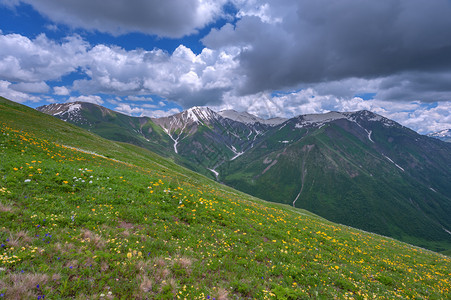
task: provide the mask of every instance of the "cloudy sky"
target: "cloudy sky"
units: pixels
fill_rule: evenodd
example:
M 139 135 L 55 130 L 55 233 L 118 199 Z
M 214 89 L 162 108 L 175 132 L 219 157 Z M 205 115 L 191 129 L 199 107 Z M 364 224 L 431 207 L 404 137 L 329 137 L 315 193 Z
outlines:
M 175 113 L 195 105 L 206 105 L 216 109 L 232 109 L 249 112 L 262 117 L 291 117 L 301 114 L 368 109 L 397 121 L 421 133 L 427 133 L 451 127 L 451 0 L 162 0 L 0 0 L 0 95 L 32 107 L 56 102 L 83 101 L 93 102 L 135 116 L 161 116 Z

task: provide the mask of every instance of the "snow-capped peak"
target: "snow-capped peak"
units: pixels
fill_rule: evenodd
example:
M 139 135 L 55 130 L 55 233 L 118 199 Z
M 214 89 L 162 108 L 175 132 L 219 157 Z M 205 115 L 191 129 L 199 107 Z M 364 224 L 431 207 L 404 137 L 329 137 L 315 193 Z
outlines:
M 69 121 L 82 123 L 85 121 L 81 114 L 82 108 L 82 102 L 72 102 L 70 103 L 56 103 L 36 108 L 37 110 L 51 115 L 56 116 L 65 121 Z
M 294 126 L 297 128 L 302 128 L 308 126 L 312 126 L 319 127 L 329 122 L 341 119 L 346 119 L 356 123 L 360 126 L 364 126 L 362 122 L 381 122 L 384 126 L 389 127 L 396 126 L 397 123 L 382 116 L 366 110 L 351 112 L 336 112 L 334 111 L 322 114 L 313 114 L 301 115 L 297 117 L 298 123 Z
M 186 121 L 191 121 L 197 123 L 202 123 L 206 121 L 210 121 L 217 118 L 217 114 L 209 108 L 207 107 L 196 106 L 191 108 L 181 113 L 183 114 L 186 119 Z
M 359 121 L 380 122 L 385 126 L 388 127 L 392 127 L 397 125 L 397 123 L 393 121 L 382 116 L 367 110 L 363 110 L 359 111 L 342 113 L 347 117 L 348 120 L 353 121 L 359 123 Z
M 433 133 L 428 134 L 428 136 L 439 137 L 451 137 L 451 129 L 446 129 Z
M 442 140 L 443 141 L 447 142 L 451 142 L 451 129 L 445 129 L 440 131 L 428 134 L 427 136 Z

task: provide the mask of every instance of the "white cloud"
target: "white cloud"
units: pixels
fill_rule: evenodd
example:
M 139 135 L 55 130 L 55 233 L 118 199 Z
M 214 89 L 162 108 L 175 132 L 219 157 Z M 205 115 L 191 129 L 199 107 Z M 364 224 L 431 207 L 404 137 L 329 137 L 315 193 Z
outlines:
M 45 26 L 47 30 L 55 32 L 58 31 L 58 26 L 54 24 L 48 24 Z
M 20 0 L 1 0 L 0 3 L 0 5 L 4 5 L 8 7 L 13 8 L 19 4 L 20 2 Z
M 38 102 L 42 100 L 42 98 L 36 96 L 30 95 L 26 93 L 15 90 L 11 88 L 12 84 L 13 83 L 7 82 L 9 81 L 0 80 L 0 94 L 1 96 L 11 100 L 19 103 L 30 102 Z
M 218 111 L 224 109 L 234 109 L 240 111 L 247 111 L 262 118 L 283 117 L 290 118 L 299 115 L 317 113 L 325 113 L 331 111 L 336 111 L 349 112 L 363 110 L 369 110 L 382 115 L 416 131 L 423 134 L 437 131 L 444 129 L 451 128 L 451 101 L 438 102 L 433 105 L 417 101 L 391 101 L 374 99 L 368 100 L 364 100 L 359 97 L 340 98 L 332 94 L 324 94 L 324 90 L 330 89 L 321 84 L 320 88 L 322 92 L 320 93 L 314 88 L 309 88 L 298 91 L 273 95 L 267 92 L 244 96 L 233 96 L 229 95 L 222 104 L 213 108 Z
M 152 97 L 144 96 L 129 96 L 125 99 L 132 101 L 138 101 L 153 102 L 153 101 Z
M 55 95 L 66 96 L 70 94 L 70 92 L 68 88 L 64 86 L 56 86 L 54 87 L 53 88 L 53 92 Z
M 75 97 L 71 97 L 66 101 L 69 102 L 76 102 L 78 101 L 83 102 L 87 102 L 95 104 L 102 105 L 104 102 L 100 96 L 95 95 L 91 95 L 85 96 L 87 95 L 83 95 L 81 96 Z
M 124 103 L 122 103 L 115 107 L 115 109 L 116 111 L 121 112 L 128 115 L 133 115 L 140 114 L 144 111 L 142 108 L 134 107 L 132 109 L 131 105 Z
M 239 85 L 241 80 L 240 76 L 235 71 L 239 64 L 235 59 L 240 49 L 232 48 L 215 51 L 204 49 L 200 54 L 196 55 L 188 48 L 182 45 L 177 48 L 172 55 L 159 49 L 148 51 L 142 49 L 138 50 L 127 51 L 118 47 L 110 47 L 103 45 L 97 45 L 87 53 L 90 63 L 85 69 L 89 79 L 74 81 L 74 88 L 84 94 L 94 94 L 99 93 L 123 95 L 135 94 L 137 98 L 141 94 L 155 94 L 176 102 L 185 107 L 216 102 L 220 101 L 222 91 L 230 90 Z
M 209 103 L 218 103 L 221 99 L 223 91 L 234 89 L 240 85 L 242 81 L 241 75 L 235 71 L 239 65 L 237 58 L 241 49 L 233 47 L 214 51 L 206 48 L 198 55 L 194 54 L 191 49 L 181 45 L 171 54 L 159 49 L 148 51 L 141 49 L 128 51 L 116 46 L 108 46 L 100 44 L 92 47 L 88 43 L 77 36 L 68 37 L 60 43 L 53 41 L 42 35 L 32 39 L 16 34 L 9 35 L 0 35 L 0 79 L 20 83 L 28 83 L 59 79 L 63 76 L 75 72 L 79 72 L 88 78 L 75 81 L 71 90 L 78 91 L 85 95 L 89 95 L 101 93 L 113 95 L 139 97 L 143 94 L 155 94 L 176 102 L 186 107 L 194 105 L 203 105 Z M 54 88 L 55 94 L 66 94 L 66 90 L 61 87 Z M 142 97 L 143 102 L 149 100 Z
M 223 6 L 228 0 L 167 0 L 163 1 L 137 0 L 133 1 L 125 0 L 116 0 L 112 2 L 101 0 L 43 0 L 39 1 L 29 0 L 20 0 L 31 5 L 44 16 L 57 23 L 68 25 L 72 27 L 105 32 L 115 35 L 131 32 L 140 32 L 176 38 L 194 33 L 208 24 L 223 16 Z M 9 6 L 17 5 L 20 1 L 7 0 Z
M 46 83 L 41 81 L 42 82 L 20 82 L 12 85 L 9 87 L 17 91 L 27 93 L 47 93 L 50 89 L 50 88 Z
M 159 106 L 148 104 L 137 105 L 124 103 L 119 103 L 115 108 L 116 111 L 129 115 L 134 116 L 141 116 L 141 117 L 145 116 L 149 117 L 154 118 L 164 117 L 176 114 L 180 112 L 180 110 L 176 108 L 168 109 L 170 110 L 165 110 L 157 109 Z
M 407 110 L 386 110 L 385 116 L 393 119 L 405 126 L 415 130 L 422 134 L 425 134 L 451 128 L 451 100 L 446 102 L 439 102 L 432 107 L 419 103 L 411 103 L 411 105 L 418 105 L 414 109 L 406 111 Z
M 203 40 L 207 47 L 199 55 L 181 44 L 172 54 L 162 50 L 128 50 L 112 45 L 92 45 L 78 36 L 71 36 L 61 41 L 54 41 L 42 34 L 33 39 L 17 34 L 0 34 L 0 92 L 11 99 L 21 102 L 44 99 L 26 93 L 49 93 L 48 81 L 58 81 L 67 74 L 77 73 L 85 79 L 76 80 L 72 86 L 54 86 L 54 95 L 67 96 L 74 91 L 86 96 L 70 97 L 70 101 L 86 101 L 103 104 L 102 97 L 89 95 L 107 94 L 122 111 L 134 114 L 165 115 L 170 113 L 164 110 L 152 111 L 164 106 L 147 95 L 156 95 L 186 108 L 195 105 L 204 105 L 248 111 L 263 117 L 283 116 L 287 117 L 308 113 L 319 113 L 332 110 L 345 111 L 368 109 L 384 115 L 421 132 L 449 127 L 449 105 L 451 98 L 451 55 L 439 49 L 451 49 L 451 34 L 442 13 L 438 14 L 434 24 L 426 24 L 426 18 L 417 14 L 422 10 L 430 15 L 441 7 L 445 13 L 450 9 L 440 0 L 426 9 L 427 2 L 422 0 L 404 2 L 407 10 L 391 11 L 388 2 L 361 1 L 357 6 L 351 0 L 345 0 L 332 6 L 323 5 L 324 1 L 285 1 L 233 0 L 238 9 L 238 22 L 214 30 Z M 188 0 L 180 5 L 193 4 L 195 8 L 177 24 L 147 24 L 143 20 L 127 25 L 130 16 L 124 16 L 113 29 L 111 22 L 119 17 L 114 15 L 117 8 L 111 8 L 111 17 L 104 12 L 92 11 L 93 15 L 100 14 L 101 18 L 88 20 L 88 7 L 106 5 L 99 0 L 89 1 L 56 1 L 44 0 L 34 6 L 57 22 L 111 32 L 143 31 L 168 36 L 178 36 L 192 32 L 220 16 L 223 2 Z M 63 21 L 67 14 L 61 10 L 63 3 L 74 7 L 75 19 Z M 374 93 L 376 99 L 365 101 L 355 95 Z M 417 15 L 420 23 L 407 26 Z M 204 12 L 193 24 L 190 20 L 200 12 Z M 376 10 L 387 23 L 380 24 Z M 427 36 L 435 30 L 440 30 L 437 36 Z M 167 18 L 175 17 L 180 12 L 174 11 Z M 372 26 L 371 20 L 382 27 Z M 438 102 L 435 107 L 425 104 Z M 346 13 L 352 14 L 353 18 L 346 18 Z M 273 90 L 282 91 L 272 96 Z M 130 102 L 143 102 L 136 106 Z M 57 8 L 53 13 L 49 8 Z
M 7 80 L 13 82 L 37 82 L 60 79 L 64 75 L 74 72 L 80 66 L 85 65 L 86 52 L 88 47 L 87 43 L 77 36 L 67 37 L 62 43 L 58 43 L 49 39 L 43 34 L 38 35 L 35 39 L 30 39 L 24 36 L 17 34 L 10 34 L 6 35 L 0 35 L 0 73 L 0 79 Z
M 241 72 L 246 75 L 246 84 L 241 92 L 246 95 L 268 90 L 279 90 L 314 83 L 340 80 L 350 78 L 384 78 L 393 74 L 417 72 L 438 72 L 451 69 L 451 17 L 451 2 L 444 0 L 431 1 L 425 0 L 389 0 L 381 1 L 363 0 L 359 1 L 345 0 L 332 2 L 328 0 L 263 0 L 233 0 L 239 10 L 237 16 L 241 18 L 233 25 L 227 23 L 222 29 L 214 29 L 203 40 L 206 46 L 213 49 L 240 45 L 249 47 L 240 54 Z
M 248 16 L 258 17 L 262 22 L 271 24 L 283 22 L 281 17 L 272 17 L 272 11 L 273 11 L 268 3 L 257 4 L 256 1 L 249 1 L 247 2 L 242 2 L 238 5 L 242 7 L 237 14 L 237 18 L 242 18 Z
M 172 109 L 166 111 L 162 110 L 149 110 L 145 112 L 142 113 L 142 116 L 145 116 L 153 118 L 157 118 L 170 116 L 175 114 L 180 113 L 180 110 L 176 108 L 172 108 Z

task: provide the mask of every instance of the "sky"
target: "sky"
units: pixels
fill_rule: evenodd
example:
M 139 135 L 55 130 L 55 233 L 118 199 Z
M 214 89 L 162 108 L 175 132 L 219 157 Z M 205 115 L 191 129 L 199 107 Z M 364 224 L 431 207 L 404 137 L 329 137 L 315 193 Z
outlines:
M 171 115 L 193 106 L 209 106 L 215 110 L 230 109 L 248 112 L 263 118 L 278 117 L 293 117 L 301 114 L 346 111 L 369 110 L 394 120 L 422 134 L 451 128 L 451 0 L 164 0 L 0 0 L 0 96 L 33 107 L 54 103 L 81 101 L 96 103 L 129 115 L 156 117 Z

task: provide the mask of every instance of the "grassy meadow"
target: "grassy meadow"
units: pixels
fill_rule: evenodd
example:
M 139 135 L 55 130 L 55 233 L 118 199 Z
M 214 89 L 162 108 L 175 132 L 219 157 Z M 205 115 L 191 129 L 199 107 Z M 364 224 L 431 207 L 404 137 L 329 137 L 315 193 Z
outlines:
M 451 258 L 390 239 L 329 222 L 306 211 L 279 204 L 269 203 L 230 189 L 147 151 L 133 146 L 109 141 L 15 103 L 0 98 L 0 299 L 291 299 L 449 299 L 451 295 Z

